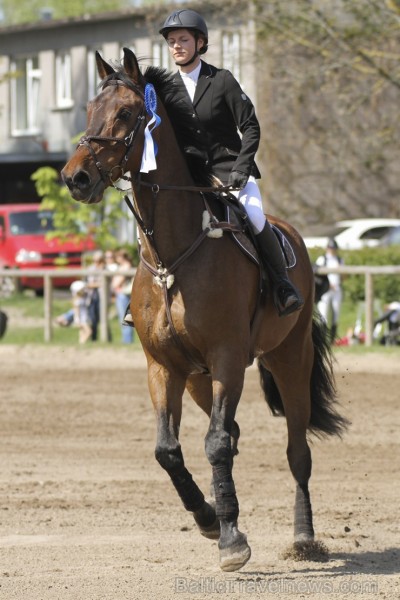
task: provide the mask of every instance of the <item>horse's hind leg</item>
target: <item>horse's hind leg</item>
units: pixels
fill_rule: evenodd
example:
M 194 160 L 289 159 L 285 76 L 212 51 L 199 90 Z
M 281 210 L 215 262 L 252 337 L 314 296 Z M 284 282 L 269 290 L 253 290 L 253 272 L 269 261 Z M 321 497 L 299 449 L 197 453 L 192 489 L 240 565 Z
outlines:
M 289 359 L 287 346 L 280 357 L 280 350 L 275 350 L 273 357 L 268 357 L 268 369 L 272 372 L 275 383 L 282 399 L 287 423 L 288 436 L 287 455 L 289 466 L 296 483 L 296 490 L 294 514 L 294 542 L 301 542 L 312 541 L 314 537 L 312 511 L 309 490 L 309 480 L 311 476 L 312 465 L 311 454 L 307 441 L 306 433 L 309 425 L 311 411 L 310 390 L 309 379 L 307 375 L 311 376 L 313 357 L 313 350 L 311 346 L 308 352 L 299 350 Z
M 167 472 L 186 509 L 192 512 L 200 527 L 210 532 L 210 537 L 218 538 L 219 534 L 219 529 L 214 508 L 205 502 L 204 495 L 193 480 L 192 476 L 185 466 L 179 439 L 179 431 L 182 409 L 182 397 L 186 381 L 178 375 L 172 377 L 170 373 L 158 364 L 151 363 L 148 372 L 150 393 L 157 417 L 157 439 L 155 453 L 156 458 L 159 463 Z M 212 537 L 211 531 L 215 532 Z

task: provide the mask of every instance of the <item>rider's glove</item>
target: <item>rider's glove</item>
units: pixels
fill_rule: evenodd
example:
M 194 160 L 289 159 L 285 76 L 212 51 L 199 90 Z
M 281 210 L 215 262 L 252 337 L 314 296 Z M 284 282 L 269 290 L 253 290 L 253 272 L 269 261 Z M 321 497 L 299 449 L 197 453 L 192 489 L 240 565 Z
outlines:
M 229 176 L 228 182 L 228 186 L 233 188 L 234 189 L 243 189 L 246 185 L 248 180 L 248 176 L 245 174 L 241 172 L 237 171 L 232 171 Z

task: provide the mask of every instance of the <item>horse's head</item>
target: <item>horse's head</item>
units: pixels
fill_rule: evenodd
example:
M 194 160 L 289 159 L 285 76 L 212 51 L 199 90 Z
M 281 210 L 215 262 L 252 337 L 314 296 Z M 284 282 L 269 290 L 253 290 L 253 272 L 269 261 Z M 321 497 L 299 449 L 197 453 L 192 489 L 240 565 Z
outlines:
M 123 68 L 116 70 L 96 53 L 97 68 L 102 81 L 102 92 L 88 104 L 88 126 L 85 134 L 81 139 L 75 152 L 62 171 L 62 177 L 74 199 L 89 204 L 97 203 L 101 200 L 105 189 L 116 181 L 128 170 L 134 173 L 139 172 L 144 143 L 144 122 L 145 118 L 144 97 L 144 80 L 133 52 L 124 48 Z

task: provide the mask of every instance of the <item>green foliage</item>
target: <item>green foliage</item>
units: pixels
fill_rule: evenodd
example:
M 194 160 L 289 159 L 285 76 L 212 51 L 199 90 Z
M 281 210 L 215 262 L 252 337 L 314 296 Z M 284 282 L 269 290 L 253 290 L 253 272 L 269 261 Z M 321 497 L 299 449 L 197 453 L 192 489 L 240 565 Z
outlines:
M 366 265 L 371 266 L 400 265 L 400 246 L 393 246 L 378 248 L 365 248 L 360 250 L 343 252 L 342 254 L 346 265 Z M 373 277 L 374 292 L 374 296 L 384 302 L 388 302 L 400 299 L 400 277 L 391 275 L 377 275 Z M 343 284 L 345 293 L 354 301 L 364 300 L 364 293 L 365 279 L 363 275 L 358 275 L 346 278 Z
M 41 10 L 45 7 L 52 10 L 52 17 L 55 19 L 78 16 L 116 10 L 126 8 L 126 2 L 123 0 L 68 0 L 68 2 L 57 0 L 46 0 L 45 4 L 42 0 L 20 0 L 16 3 L 15 0 L 3 0 L 2 2 L 5 21 L 7 25 L 34 22 L 40 20 L 41 16 Z
M 82 208 L 72 199 L 66 187 L 60 186 L 57 171 L 51 167 L 41 167 L 32 174 L 31 178 L 35 183 L 36 190 L 38 194 L 42 199 L 42 208 L 54 211 L 54 222 L 56 229 L 56 233 L 48 233 L 49 237 L 53 237 L 58 236 L 62 238 L 72 234 L 80 238 L 88 235 L 83 229 L 83 225 L 88 223 L 91 218 L 91 212 L 88 206 L 82 204 Z
M 135 5 L 135 3 L 124 0 L 66 0 L 28 0 L 2 0 L 1 4 L 3 9 L 5 24 L 10 25 L 35 22 L 42 18 L 41 13 L 44 8 L 52 10 L 52 18 L 57 19 L 87 15 L 112 11 L 122 10 Z M 162 0 L 142 0 L 141 4 L 144 6 L 158 5 L 162 3 Z M 167 4 L 167 0 L 163 1 Z
M 114 189 L 107 189 L 103 202 L 95 205 L 87 205 L 76 201 L 72 199 L 66 187 L 60 185 L 59 178 L 57 171 L 51 167 L 41 167 L 32 175 L 38 195 L 42 198 L 42 208 L 54 211 L 54 223 L 57 230 L 48 236 L 65 238 L 73 235 L 81 239 L 86 237 L 90 234 L 98 247 L 104 250 L 109 249 L 114 249 L 120 246 L 117 237 L 118 225 L 120 220 L 130 218 L 122 209 L 123 200 L 119 192 Z M 128 250 L 133 256 L 137 256 L 137 250 L 129 246 Z
M 393 246 L 373 248 L 366 248 L 358 250 L 346 251 L 341 251 L 341 255 L 346 266 L 360 266 L 364 265 L 369 266 L 400 265 L 400 245 L 393 245 Z M 374 291 L 374 297 L 385 303 L 400 299 L 400 276 L 386 275 L 374 275 L 373 279 Z M 354 303 L 365 300 L 365 275 L 348 275 L 343 280 L 343 287 L 345 298 Z M 323 249 L 309 249 L 309 255 L 312 263 L 324 252 Z
M 9 298 L 1 298 L 2 309 L 10 316 L 6 333 L 1 340 L 1 345 L 12 344 L 49 344 L 44 341 L 44 303 L 43 298 L 38 298 L 27 290 L 22 293 L 18 293 Z M 77 327 L 60 327 L 55 325 L 53 329 L 53 337 L 52 344 L 56 345 L 81 347 L 78 342 L 79 333 Z M 114 306 L 110 306 L 108 323 L 111 335 L 111 342 L 114 347 L 122 346 L 120 329 L 121 325 Z M 63 293 L 59 292 L 53 296 L 52 307 L 52 316 L 56 317 L 71 308 L 71 297 L 69 291 Z M 85 344 L 82 348 L 103 347 L 111 343 L 96 341 Z M 136 334 L 132 350 L 140 350 L 141 345 Z

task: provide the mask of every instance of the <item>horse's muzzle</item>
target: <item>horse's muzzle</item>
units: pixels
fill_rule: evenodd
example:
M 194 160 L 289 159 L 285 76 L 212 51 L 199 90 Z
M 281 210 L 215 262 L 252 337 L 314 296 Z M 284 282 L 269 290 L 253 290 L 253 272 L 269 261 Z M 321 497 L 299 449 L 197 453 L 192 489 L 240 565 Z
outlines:
M 89 173 L 84 170 L 79 170 L 71 175 L 67 174 L 66 168 L 64 168 L 61 173 L 62 180 L 68 188 L 72 196 L 75 200 L 91 204 L 97 202 L 101 199 L 102 195 L 100 188 L 104 188 L 104 185 L 102 181 L 93 182 Z

